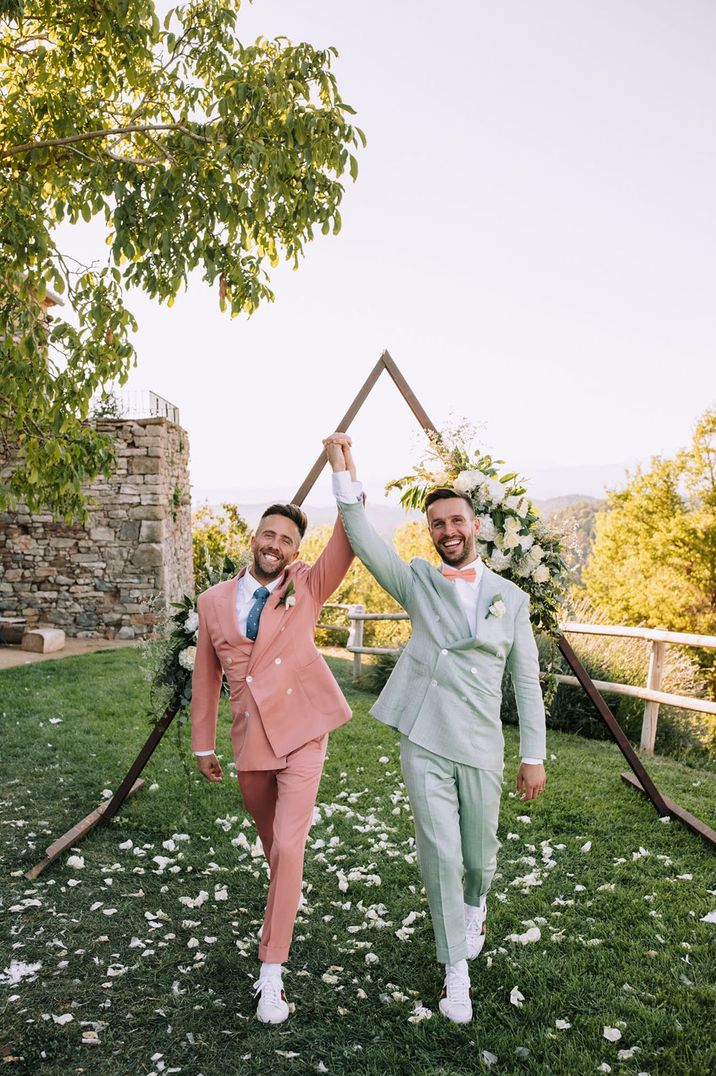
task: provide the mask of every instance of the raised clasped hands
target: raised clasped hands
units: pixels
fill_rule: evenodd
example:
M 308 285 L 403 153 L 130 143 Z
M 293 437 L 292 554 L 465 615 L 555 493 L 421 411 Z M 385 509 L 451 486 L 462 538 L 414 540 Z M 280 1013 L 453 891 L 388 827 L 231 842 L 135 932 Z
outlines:
M 326 451 L 327 458 L 334 472 L 346 470 L 350 472 L 352 480 L 356 480 L 356 470 L 352 455 L 352 440 L 347 433 L 337 431 L 322 440 Z

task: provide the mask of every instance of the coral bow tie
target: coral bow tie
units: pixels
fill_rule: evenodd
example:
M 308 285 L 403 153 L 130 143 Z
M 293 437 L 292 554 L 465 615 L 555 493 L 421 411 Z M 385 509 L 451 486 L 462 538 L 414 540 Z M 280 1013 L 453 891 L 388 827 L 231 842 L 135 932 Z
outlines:
M 477 575 L 476 568 L 469 568 L 462 571 L 443 566 L 442 573 L 445 578 L 452 580 L 460 580 L 468 582 L 475 582 Z

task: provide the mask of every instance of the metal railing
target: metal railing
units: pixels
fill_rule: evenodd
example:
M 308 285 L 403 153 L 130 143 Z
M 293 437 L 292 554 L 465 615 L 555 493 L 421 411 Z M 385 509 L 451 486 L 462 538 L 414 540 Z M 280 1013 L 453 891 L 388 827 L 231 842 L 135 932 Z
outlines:
M 136 390 L 112 389 L 102 398 L 97 398 L 93 404 L 93 416 L 98 418 L 102 417 L 124 419 L 165 418 L 179 426 L 180 416 L 179 408 L 163 397 L 150 390 Z
M 664 630 L 614 625 L 561 622 L 558 627 L 563 634 L 582 634 L 641 639 L 650 643 L 649 663 L 646 683 L 644 687 L 605 681 L 593 681 L 599 691 L 642 699 L 645 703 L 641 734 L 640 750 L 653 755 L 660 704 L 716 716 L 716 702 L 709 700 L 661 691 L 664 673 L 666 648 L 670 645 L 716 649 L 716 636 L 671 632 Z M 329 606 L 325 608 L 340 608 L 347 612 L 348 625 L 318 625 L 349 632 L 346 648 L 353 654 L 353 678 L 358 679 L 361 671 L 362 654 L 398 655 L 401 649 L 393 647 L 365 647 L 364 642 L 364 625 L 366 621 L 397 620 L 409 620 L 406 613 L 368 613 L 362 604 Z M 577 677 L 557 673 L 556 682 L 570 686 L 580 686 Z

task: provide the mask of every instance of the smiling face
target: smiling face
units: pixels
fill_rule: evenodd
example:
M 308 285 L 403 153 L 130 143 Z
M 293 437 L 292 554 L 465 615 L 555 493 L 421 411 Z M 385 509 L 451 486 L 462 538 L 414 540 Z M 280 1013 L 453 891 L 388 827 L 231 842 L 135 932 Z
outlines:
M 297 558 L 301 539 L 299 528 L 293 521 L 281 515 L 274 514 L 263 517 L 251 541 L 251 548 L 254 559 L 252 573 L 258 581 L 265 584 L 274 580 Z
M 479 529 L 479 522 L 466 501 L 459 497 L 448 497 L 432 502 L 427 509 L 427 520 L 429 532 L 436 550 L 444 563 L 452 567 L 460 567 L 471 562 L 476 556 L 475 540 Z

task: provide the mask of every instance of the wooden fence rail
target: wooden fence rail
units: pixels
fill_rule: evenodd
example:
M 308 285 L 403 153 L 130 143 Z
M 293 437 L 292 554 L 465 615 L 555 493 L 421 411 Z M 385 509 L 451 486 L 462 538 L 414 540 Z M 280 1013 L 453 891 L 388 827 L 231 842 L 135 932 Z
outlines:
M 650 643 L 649 663 L 646 684 L 641 686 L 604 681 L 593 681 L 597 691 L 640 698 L 645 702 L 640 748 L 643 753 L 653 754 L 655 743 L 660 704 L 707 714 L 716 715 L 716 702 L 709 700 L 661 691 L 665 665 L 666 647 L 672 645 L 716 649 L 716 636 L 674 632 L 656 629 L 615 625 L 577 623 L 567 621 L 559 624 L 560 631 L 565 634 L 582 634 L 641 639 Z M 348 623 L 341 628 L 349 633 L 347 648 L 354 656 L 353 677 L 357 680 L 361 671 L 361 658 L 363 654 L 386 655 L 398 655 L 401 649 L 393 647 L 368 647 L 364 645 L 364 625 L 366 621 L 403 620 L 409 619 L 406 613 L 366 613 L 364 606 L 358 604 L 350 606 L 327 606 L 327 608 L 340 608 L 346 611 Z M 556 675 L 557 682 L 569 686 L 581 686 L 576 676 Z M 331 628 L 341 630 L 338 625 L 318 625 Z

